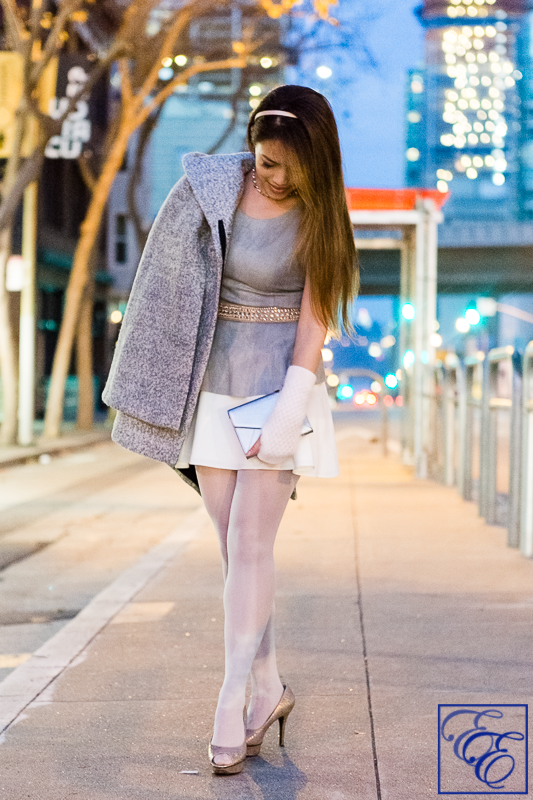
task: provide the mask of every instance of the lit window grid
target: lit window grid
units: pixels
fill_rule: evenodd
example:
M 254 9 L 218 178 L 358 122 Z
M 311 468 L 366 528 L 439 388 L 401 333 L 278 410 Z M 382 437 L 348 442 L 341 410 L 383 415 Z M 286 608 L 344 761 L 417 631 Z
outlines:
M 470 22 L 477 19 L 482 20 L 490 15 L 497 1 L 498 0 L 450 0 L 447 10 L 447 16 L 451 19 L 461 21 Z
M 508 164 L 505 154 L 509 129 L 506 101 L 509 93 L 515 94 L 515 66 L 507 55 L 507 46 L 512 43 L 512 34 L 508 31 L 506 23 L 500 21 L 494 24 L 446 28 L 441 34 L 441 47 L 448 77 L 454 79 L 454 87 L 445 89 L 442 116 L 442 120 L 448 126 L 441 136 L 441 144 L 454 149 L 457 155 L 454 165 L 454 172 L 464 173 L 467 178 L 474 180 L 484 173 L 491 172 L 495 185 L 503 185 Z M 439 169 L 436 176 L 438 188 L 443 192 L 447 190 L 451 171 Z M 469 156 L 460 156 L 463 149 L 486 151 L 487 147 L 491 148 L 490 154 Z M 470 6 L 472 1 L 461 0 L 464 6 Z M 448 181 L 444 176 L 444 171 L 448 172 Z

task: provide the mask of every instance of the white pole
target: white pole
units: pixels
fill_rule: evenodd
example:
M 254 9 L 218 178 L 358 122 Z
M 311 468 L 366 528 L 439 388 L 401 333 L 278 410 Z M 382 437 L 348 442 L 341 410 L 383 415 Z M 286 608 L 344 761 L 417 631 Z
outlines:
M 413 454 L 416 476 L 420 478 L 427 478 L 427 455 L 424 445 L 424 412 L 425 408 L 424 397 L 424 379 L 426 368 L 424 361 L 427 306 L 427 235 L 426 212 L 422 202 L 418 202 L 417 207 L 419 214 L 419 219 L 416 230 L 415 276 L 414 287 L 414 298 L 415 316 L 413 322 L 413 348 L 414 356 L 412 384 L 413 388 L 412 397 L 413 429 Z
M 33 441 L 35 378 L 35 293 L 37 214 L 37 182 L 32 182 L 24 192 L 23 217 L 22 253 L 24 261 L 24 279 L 20 301 L 19 358 L 19 406 L 18 410 L 19 428 L 18 440 L 20 445 L 30 445 Z

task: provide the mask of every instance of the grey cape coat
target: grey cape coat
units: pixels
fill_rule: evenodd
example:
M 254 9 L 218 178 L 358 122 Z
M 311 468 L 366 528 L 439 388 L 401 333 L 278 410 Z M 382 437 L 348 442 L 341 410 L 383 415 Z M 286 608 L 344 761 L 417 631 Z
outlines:
M 113 441 L 132 451 L 175 467 L 196 407 L 213 340 L 216 323 L 225 250 L 231 234 L 234 215 L 244 189 L 244 176 L 253 166 L 253 155 L 249 153 L 208 156 L 191 152 L 183 158 L 184 175 L 173 188 L 161 208 L 152 228 L 142 255 L 120 331 L 108 379 L 102 395 L 104 402 L 117 411 L 112 433 Z M 198 490 L 195 468 L 176 471 Z

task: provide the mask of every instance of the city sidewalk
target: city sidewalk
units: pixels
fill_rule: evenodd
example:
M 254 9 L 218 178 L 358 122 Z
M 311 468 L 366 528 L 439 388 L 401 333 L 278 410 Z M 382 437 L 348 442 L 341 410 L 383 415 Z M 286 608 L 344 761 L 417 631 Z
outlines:
M 0 747 L 0 797 L 10 800 L 71 800 L 197 800 L 381 800 L 425 800 L 437 796 L 438 703 L 528 703 L 531 699 L 533 563 L 506 547 L 504 529 L 484 525 L 474 505 L 462 502 L 455 490 L 417 479 L 393 457 L 383 459 L 379 444 L 348 424 L 337 427 L 342 477 L 328 481 L 300 479 L 297 502 L 291 502 L 277 540 L 277 634 L 280 671 L 298 699 L 286 727 L 286 748 L 277 747 L 277 727 L 269 730 L 259 758 L 247 759 L 244 772 L 236 776 L 212 776 L 206 754 L 223 666 L 222 573 L 215 535 L 202 509 L 194 512 L 175 532 L 101 594 L 28 661 L 0 684 L 0 730 L 24 709 L 5 732 Z

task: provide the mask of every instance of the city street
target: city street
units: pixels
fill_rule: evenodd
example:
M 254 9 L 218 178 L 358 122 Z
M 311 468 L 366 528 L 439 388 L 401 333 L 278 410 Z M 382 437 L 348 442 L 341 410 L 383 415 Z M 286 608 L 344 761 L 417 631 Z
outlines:
M 3 572 L 2 609 L 14 601 L 14 571 L 29 617 L 84 611 L 74 620 L 2 626 L 3 653 L 34 649 L 60 624 L 64 629 L 0 683 L 2 722 L 7 725 L 0 748 L 0 796 L 14 800 L 120 799 L 319 800 L 426 800 L 437 795 L 438 703 L 524 704 L 532 700 L 530 675 L 533 652 L 529 631 L 532 602 L 532 563 L 507 546 L 505 529 L 484 525 L 474 504 L 463 503 L 455 489 L 415 478 L 394 454 L 384 459 L 373 426 L 346 416 L 336 423 L 342 476 L 334 480 L 300 479 L 297 501 L 290 503 L 276 542 L 278 659 L 281 674 L 296 694 L 296 706 L 288 721 L 285 749 L 278 749 L 275 729 L 268 732 L 259 758 L 248 759 L 243 773 L 233 777 L 212 776 L 206 754 L 223 666 L 222 578 L 216 536 L 195 495 L 168 470 L 106 443 L 48 465 L 47 492 L 37 491 L 32 481 L 40 468 L 29 466 L 3 473 L 12 501 L 8 537 L 57 538 L 47 547 Z M 457 774 L 467 789 L 474 789 L 472 769 L 458 761 Z M 516 768 L 507 797 L 518 798 L 524 763 Z

